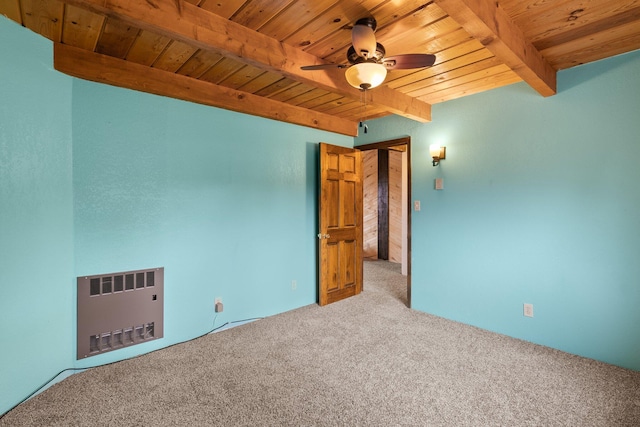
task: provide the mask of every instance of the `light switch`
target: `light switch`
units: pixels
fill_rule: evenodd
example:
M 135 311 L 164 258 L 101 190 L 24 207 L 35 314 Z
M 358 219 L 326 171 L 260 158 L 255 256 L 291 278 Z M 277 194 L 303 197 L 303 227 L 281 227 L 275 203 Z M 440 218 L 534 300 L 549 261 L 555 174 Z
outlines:
M 420 211 L 420 202 L 421 201 L 418 200 L 414 201 L 414 211 Z
M 443 178 L 436 178 L 435 181 L 435 189 L 438 190 L 443 190 L 444 186 L 443 182 Z

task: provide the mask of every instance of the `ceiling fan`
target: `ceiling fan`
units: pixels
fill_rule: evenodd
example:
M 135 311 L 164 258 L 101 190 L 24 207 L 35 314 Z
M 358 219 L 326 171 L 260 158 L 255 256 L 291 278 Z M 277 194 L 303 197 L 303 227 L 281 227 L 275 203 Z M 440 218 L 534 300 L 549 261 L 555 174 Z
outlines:
M 377 24 L 373 17 L 360 18 L 352 28 L 352 45 L 347 52 L 347 59 L 350 65 L 342 64 L 328 64 L 301 66 L 301 70 L 317 70 L 333 68 L 346 68 L 345 76 L 349 84 L 358 89 L 365 90 L 374 88 L 382 84 L 385 79 L 388 70 L 399 69 L 407 69 L 429 67 L 435 63 L 436 57 L 432 54 L 403 54 L 385 57 L 386 52 L 382 44 L 377 42 L 374 34 Z

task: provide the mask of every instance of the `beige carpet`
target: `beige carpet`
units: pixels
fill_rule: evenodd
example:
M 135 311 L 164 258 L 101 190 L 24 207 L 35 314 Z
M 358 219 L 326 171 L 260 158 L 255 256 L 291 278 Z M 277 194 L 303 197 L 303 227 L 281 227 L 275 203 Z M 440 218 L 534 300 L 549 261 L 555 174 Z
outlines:
M 0 426 L 103 426 L 399 426 L 640 426 L 640 372 L 630 371 L 463 325 L 406 308 L 405 284 L 397 265 L 381 262 L 365 262 L 365 290 L 361 295 L 323 308 L 313 305 L 244 325 L 123 362 L 73 375 L 8 413 L 0 421 Z

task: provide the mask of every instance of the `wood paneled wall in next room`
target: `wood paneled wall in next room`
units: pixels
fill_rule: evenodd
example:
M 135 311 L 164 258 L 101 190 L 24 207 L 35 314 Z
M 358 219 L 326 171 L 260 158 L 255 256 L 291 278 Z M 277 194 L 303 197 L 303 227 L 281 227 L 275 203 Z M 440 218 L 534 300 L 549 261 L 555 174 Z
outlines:
M 403 196 L 403 151 L 392 150 L 370 150 L 363 152 L 363 167 L 364 171 L 363 196 L 364 205 L 363 210 L 363 256 L 367 258 L 384 259 L 398 263 L 402 263 L 402 250 L 405 239 L 403 235 L 403 209 L 407 209 Z M 379 171 L 380 163 L 388 165 L 386 170 Z M 380 162 L 380 155 L 388 157 L 388 161 Z
M 363 250 L 363 257 L 377 259 L 378 257 L 378 150 L 369 150 L 363 152 Z

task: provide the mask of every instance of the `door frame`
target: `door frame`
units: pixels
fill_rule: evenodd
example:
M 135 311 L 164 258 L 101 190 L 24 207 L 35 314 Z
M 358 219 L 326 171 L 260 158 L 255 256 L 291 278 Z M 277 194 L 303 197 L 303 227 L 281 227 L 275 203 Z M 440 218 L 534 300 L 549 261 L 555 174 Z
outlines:
M 407 146 L 407 191 L 408 195 L 407 200 L 407 295 L 408 307 L 411 308 L 411 284 L 412 266 L 411 259 L 412 247 L 411 243 L 412 201 L 412 192 L 411 158 L 411 136 L 401 138 L 356 146 L 353 147 L 361 151 L 367 151 L 377 149 L 385 149 L 391 147 L 403 145 Z

